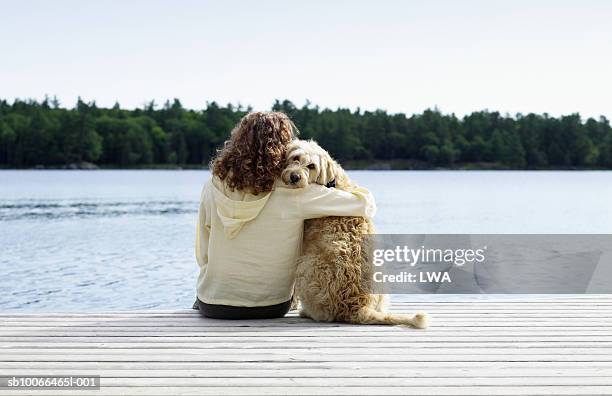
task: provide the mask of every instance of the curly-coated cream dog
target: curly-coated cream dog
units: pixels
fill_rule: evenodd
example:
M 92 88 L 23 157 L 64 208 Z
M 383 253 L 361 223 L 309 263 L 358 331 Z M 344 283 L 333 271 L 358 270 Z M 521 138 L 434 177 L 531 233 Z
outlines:
M 371 294 L 372 268 L 370 235 L 375 232 L 371 220 L 360 217 L 328 217 L 305 221 L 302 254 L 298 259 L 295 292 L 302 305 L 301 316 L 327 322 L 338 321 L 360 324 L 376 324 L 407 325 L 417 328 L 425 328 L 427 324 L 427 314 L 419 313 L 413 316 L 385 313 L 386 295 Z M 294 188 L 304 188 L 310 183 L 325 185 L 348 191 L 355 187 L 343 169 L 314 141 L 295 140 L 288 148 L 286 166 L 281 177 L 284 183 Z

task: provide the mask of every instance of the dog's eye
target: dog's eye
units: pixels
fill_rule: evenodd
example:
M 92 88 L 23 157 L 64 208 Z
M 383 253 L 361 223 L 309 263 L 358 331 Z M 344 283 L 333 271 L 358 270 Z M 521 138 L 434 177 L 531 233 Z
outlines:
M 293 161 L 299 161 L 300 159 L 300 157 L 298 156 L 294 156 L 293 159 Z
M 313 164 L 310 164 L 306 167 L 309 167 L 307 168 L 312 170 L 315 169 L 315 165 Z

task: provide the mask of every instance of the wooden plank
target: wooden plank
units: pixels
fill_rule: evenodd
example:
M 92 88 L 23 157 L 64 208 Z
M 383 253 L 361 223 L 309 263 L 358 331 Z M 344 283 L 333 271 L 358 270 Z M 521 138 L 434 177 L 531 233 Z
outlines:
M 406 348 L 407 342 L 405 338 L 394 341 L 384 340 L 366 342 L 362 341 L 352 341 L 338 337 L 334 341 L 322 342 L 315 337 L 314 340 L 305 339 L 301 341 L 256 341 L 246 342 L 240 339 L 232 341 L 219 341 L 213 338 L 209 341 L 196 343 L 162 342 L 141 342 L 137 340 L 133 342 L 98 342 L 96 337 L 90 342 L 66 342 L 62 339 L 56 342 L 0 342 L 0 349 L 3 353 L 8 349 L 23 349 L 34 348 L 39 350 L 63 348 L 82 349 L 107 349 L 128 348 L 133 350 L 142 349 L 185 349 L 189 350 L 212 349 L 226 349 L 230 348 L 245 349 L 330 348 L 368 348 L 374 345 L 378 348 Z M 472 339 L 462 342 L 444 341 L 446 342 L 435 341 L 423 342 L 419 340 L 410 340 L 410 349 L 438 349 L 442 346 L 446 348 L 491 348 L 528 349 L 539 348 L 545 349 L 578 348 L 587 350 L 594 349 L 607 350 L 612 348 L 612 336 L 610 341 L 585 341 L 581 340 L 569 342 L 562 341 L 558 342 L 545 341 L 525 342 L 498 342 L 476 342 Z
M 612 386 L 612 377 L 608 376 L 568 377 L 558 377 L 554 376 L 542 377 L 505 376 L 501 377 L 448 377 L 444 376 L 440 377 L 414 378 L 388 378 L 378 377 L 375 381 L 375 386 L 395 387 L 400 386 L 420 387 L 439 386 L 488 386 L 503 385 L 507 386 L 532 385 L 563 385 L 568 386 L 601 385 Z M 287 387 L 326 386 L 342 387 L 351 386 L 373 386 L 373 380 L 367 377 L 351 378 L 338 377 L 312 378 L 303 378 L 294 375 L 289 377 L 276 376 L 269 378 L 253 377 L 232 378 L 230 386 L 263 386 L 274 387 L 283 386 Z M 228 386 L 228 377 L 214 378 L 204 378 L 200 377 L 192 378 L 112 378 L 104 377 L 104 386 L 175 386 L 179 387 L 190 386 Z
M 141 329 L 137 330 L 116 329 L 103 331 L 94 330 L 86 331 L 16 331 L 10 332 L 0 331 L 0 340 L 9 337 L 22 337 L 26 335 L 52 337 L 144 337 L 148 336 L 171 337 L 177 338 L 184 337 L 209 337 L 265 337 L 298 336 L 307 337 L 330 336 L 341 337 L 352 336 L 357 337 L 361 336 L 368 337 L 376 336 L 381 337 L 392 336 L 411 331 L 417 334 L 419 330 L 399 328 L 399 330 L 390 327 L 381 329 L 359 330 L 330 329 L 326 331 L 294 328 L 283 331 L 274 329 L 244 328 L 223 329 L 212 331 L 208 330 L 162 331 L 153 328 L 145 330 Z M 597 337 L 610 335 L 609 330 L 599 328 L 578 328 L 571 330 L 560 328 L 502 328 L 474 329 L 458 329 L 436 330 L 428 329 L 422 332 L 429 337 L 445 337 L 452 336 L 466 338 L 496 336 L 516 337 L 516 336 L 537 338 L 542 336 L 561 337 L 569 335 L 579 337 Z
M 317 323 L 313 322 L 277 323 L 260 324 L 254 323 L 243 323 L 236 321 L 221 323 L 191 322 L 179 321 L 153 324 L 145 322 L 124 322 L 111 321 L 107 322 L 56 323 L 22 323 L 6 324 L 0 327 L 0 332 L 23 331 L 33 332 L 48 330 L 74 330 L 83 331 L 89 329 L 111 330 L 152 328 L 171 331 L 185 329 L 218 331 L 218 329 L 245 328 L 259 328 L 273 330 L 291 329 L 328 330 L 332 329 L 355 330 L 359 327 L 373 329 L 390 328 L 390 325 L 340 325 L 336 323 Z M 478 328 L 505 327 L 511 326 L 516 328 L 521 327 L 566 327 L 571 331 L 577 328 L 591 328 L 612 329 L 612 319 L 606 318 L 523 318 L 512 319 L 486 318 L 465 319 L 459 318 L 446 319 L 437 317 L 430 317 L 431 326 L 427 331 L 434 331 L 439 329 L 465 327 Z
M 242 323 L 235 321 L 225 323 L 221 326 L 162 326 L 158 327 L 153 324 L 146 326 L 124 326 L 100 327 L 95 325 L 74 327 L 56 326 L 48 326 L 26 327 L 20 326 L 0 328 L 0 335 L 7 336 L 18 332 L 24 335 L 45 333 L 49 334 L 62 333 L 102 333 L 107 332 L 114 333 L 175 333 L 228 332 L 306 332 L 310 331 L 324 333 L 328 332 L 355 333 L 383 332 L 394 333 L 420 333 L 467 332 L 474 333 L 514 329 L 518 331 L 551 332 L 563 331 L 567 333 L 578 332 L 605 332 L 610 333 L 612 327 L 601 323 L 582 325 L 578 319 L 575 323 L 537 323 L 537 321 L 529 321 L 525 323 L 518 322 L 514 325 L 492 321 L 477 321 L 476 325 L 468 322 L 438 323 L 430 322 L 431 326 L 425 330 L 419 331 L 403 326 L 375 325 L 353 325 L 337 323 L 309 323 L 305 325 L 300 323 L 292 324 L 280 323 L 276 325 L 270 324 L 265 325 Z
M 505 386 L 471 386 L 451 387 L 447 386 L 409 387 L 400 386 L 392 387 L 385 387 L 373 385 L 369 387 L 351 387 L 315 386 L 288 388 L 282 386 L 278 387 L 235 387 L 231 386 L 223 387 L 132 387 L 128 388 L 118 387 L 105 387 L 94 393 L 99 396 L 132 395 L 149 395 L 153 396 L 164 395 L 258 395 L 286 395 L 287 393 L 303 395 L 417 395 L 425 396 L 434 395 L 440 396 L 449 395 L 478 395 L 497 396 L 501 395 L 510 396 L 533 395 L 612 395 L 612 386 Z M 35 395 L 53 395 L 58 396 L 83 394 L 83 390 L 67 391 L 48 390 L 50 391 L 37 391 Z M 23 391 L 1 391 L 0 395 L 24 395 Z
M 387 335 L 383 337 L 365 334 L 361 335 L 349 334 L 343 337 L 325 335 L 315 336 L 302 335 L 264 336 L 254 336 L 248 334 L 238 338 L 230 336 L 217 336 L 209 337 L 205 334 L 200 335 L 183 337 L 163 336 L 121 336 L 113 337 L 71 336 L 61 337 L 40 335 L 3 337 L 2 341 L 9 346 L 14 343 L 45 343 L 49 344 L 60 343 L 104 343 L 108 344 L 119 343 L 127 343 L 131 345 L 138 345 L 142 343 L 159 344 L 183 344 L 195 347 L 204 346 L 208 344 L 237 342 L 243 345 L 250 345 L 254 343 L 264 343 L 271 345 L 278 343 L 307 343 L 333 344 L 341 342 L 353 342 L 363 344 L 371 343 L 375 344 L 400 342 L 406 344 L 406 335 Z M 480 343 L 513 344 L 524 343 L 528 344 L 539 343 L 567 343 L 578 344 L 590 342 L 612 342 L 612 334 L 607 334 L 594 336 L 570 335 L 530 335 L 526 336 L 504 335 L 469 337 L 457 335 L 430 335 L 426 333 L 418 333 L 418 336 L 410 335 L 410 342 L 416 345 L 432 344 L 436 346 L 442 343 L 466 344 L 476 341 Z
M 537 314 L 556 315 L 579 314 L 585 315 L 596 314 L 606 314 L 612 312 L 612 308 L 586 308 L 575 307 L 567 308 L 539 308 L 525 307 L 511 308 L 461 307 L 454 308 L 431 307 L 426 308 L 427 312 L 434 312 L 438 314 L 451 316 L 500 314 L 498 315 L 511 314 L 517 315 L 524 314 Z M 139 319 L 146 320 L 154 318 L 161 320 L 178 320 L 182 319 L 209 320 L 198 314 L 162 315 L 151 313 L 152 314 L 118 315 L 108 314 L 86 315 L 56 316 L 31 315 L 23 316 L 15 316 L 0 318 L 3 322 L 5 321 L 52 320 L 73 320 L 77 321 L 82 320 L 110 320 Z M 388 312 L 402 312 L 406 313 L 418 311 L 418 309 L 392 308 Z M 284 318 L 298 318 L 298 314 L 290 313 Z M 275 321 L 283 319 L 270 319 L 266 321 Z
M 269 377 L 228 377 L 146 377 L 142 378 L 134 377 L 123 377 L 117 378 L 104 376 L 101 380 L 102 387 L 166 387 L 170 386 L 179 388 L 188 387 L 252 387 L 293 387 L 297 388 L 313 386 L 348 387 L 352 386 L 377 387 L 430 387 L 463 386 L 494 386 L 498 385 L 511 386 L 589 386 L 599 385 L 612 386 L 612 377 L 589 376 L 585 377 L 558 377 L 554 376 L 540 377 L 505 376 L 501 377 L 440 377 L 408 378 L 404 377 L 390 378 L 376 377 L 375 381 L 370 377 L 340 377 L 304 378 L 295 375 L 286 377 L 277 376 Z
M 83 362 L 195 362 L 204 360 L 218 362 L 240 362 L 244 361 L 261 362 L 268 361 L 273 362 L 284 361 L 325 362 L 362 362 L 366 361 L 377 362 L 393 362 L 416 361 L 420 362 L 437 361 L 455 362 L 459 363 L 472 361 L 479 362 L 505 361 L 512 362 L 539 361 L 547 362 L 554 361 L 589 362 L 612 362 L 612 354 L 594 354 L 589 351 L 580 355 L 564 353 L 515 354 L 499 352 L 492 354 L 487 354 L 474 351 L 470 354 L 449 354 L 441 355 L 433 353 L 411 353 L 406 355 L 362 353 L 345 354 L 341 353 L 329 354 L 323 354 L 317 350 L 292 352 L 284 351 L 263 351 L 258 354 L 232 353 L 221 351 L 205 356 L 201 354 L 188 354 L 160 355 L 157 350 L 153 353 L 108 354 L 86 353 L 65 355 L 41 354 L 33 356 L 25 354 L 3 354 L 2 362 L 45 362 L 64 361 Z
M 488 308 L 490 309 L 539 308 L 545 309 L 550 308 L 578 308 L 582 307 L 586 309 L 600 308 L 607 309 L 612 308 L 612 297 L 605 300 L 601 299 L 550 300 L 500 301 L 473 301 L 463 302 L 459 301 L 437 302 L 397 302 L 392 304 L 391 308 L 406 310 L 424 308 L 429 308 L 477 309 Z M 49 313 L 43 312 L 13 312 L 7 311 L 0 313 L 0 318 L 9 317 L 33 317 L 37 316 L 52 317 L 107 316 L 111 315 L 118 316 L 124 315 L 127 316 L 150 315 L 167 316 L 190 315 L 198 315 L 197 311 L 190 309 L 181 309 L 177 310 L 154 310 L 132 311 L 128 310 L 116 311 L 95 311 L 86 313 L 82 312 L 53 312 Z
M 405 344 L 401 347 L 393 347 L 373 345 L 365 346 L 356 350 L 352 347 L 340 346 L 333 348 L 326 346 L 311 347 L 308 343 L 302 346 L 294 348 L 208 348 L 204 349 L 194 348 L 167 348 L 157 349 L 151 353 L 155 358 L 162 360 L 166 358 L 170 360 L 195 357 L 206 360 L 222 356 L 252 356 L 256 357 L 296 355 L 309 356 L 314 353 L 322 356 L 343 355 L 349 358 L 357 354 L 362 355 L 366 354 L 377 357 L 386 356 L 403 356 L 408 355 L 417 356 L 440 355 L 453 356 L 457 355 L 470 356 L 475 354 L 501 356 L 519 355 L 527 357 L 532 355 L 539 356 L 572 355 L 577 358 L 590 356 L 595 359 L 599 354 L 612 360 L 612 352 L 607 348 L 586 348 L 580 347 L 552 348 L 499 348 L 493 345 L 487 345 L 476 352 L 473 347 L 463 347 L 447 348 L 445 344 L 435 348 L 417 348 Z M 149 351 L 148 349 L 120 348 L 115 347 L 82 349 L 76 348 L 17 348 L 2 348 L 2 354 L 0 361 L 10 360 L 14 357 L 18 356 L 35 360 L 51 358 L 57 360 L 66 354 L 67 358 L 85 357 L 141 356 Z
M 358 325 L 336 322 L 330 323 L 324 322 L 320 323 L 305 319 L 296 319 L 292 321 L 287 320 L 281 321 L 261 321 L 239 320 L 230 321 L 210 320 L 205 320 L 193 322 L 162 323 L 146 322 L 136 322 L 85 323 L 78 326 L 53 325 L 48 323 L 40 323 L 35 326 L 29 325 L 4 325 L 0 327 L 0 332 L 21 331 L 35 331 L 52 330 L 67 331 L 71 329 L 78 329 L 79 331 L 94 330 L 107 326 L 114 330 L 129 329 L 138 330 L 138 328 L 151 329 L 164 329 L 170 327 L 175 331 L 199 329 L 224 330 L 258 328 L 268 330 L 285 328 L 289 329 L 302 330 L 314 329 L 323 331 L 338 329 L 350 331 L 369 331 L 373 329 L 382 329 L 386 328 L 394 330 L 403 329 L 399 326 L 377 325 Z M 574 328 L 612 330 L 612 319 L 602 318 L 573 319 L 569 318 L 543 318 L 539 320 L 528 318 L 523 320 L 510 318 L 506 319 L 486 319 L 438 318 L 432 317 L 430 321 L 431 325 L 428 331 L 436 331 L 448 328 L 466 328 L 474 330 L 485 328 L 505 327 L 542 328 L 566 328 L 569 332 Z
M 549 309 L 533 310 L 535 309 L 495 310 L 480 309 L 469 310 L 465 309 L 459 310 L 433 309 L 427 309 L 426 312 L 437 317 L 450 318 L 475 318 L 486 317 L 490 318 L 525 317 L 530 317 L 539 318 L 543 316 L 555 318 L 556 317 L 564 318 L 571 317 L 609 317 L 612 313 L 612 309 L 577 309 Z M 167 315 L 161 316 L 149 315 L 121 316 L 113 315 L 97 316 L 72 316 L 68 317 L 54 316 L 45 317 L 41 316 L 28 316 L 1 318 L 0 326 L 9 323 L 38 323 L 46 321 L 56 323 L 122 321 L 149 321 L 153 319 L 160 322 L 179 321 L 214 321 L 214 320 L 201 317 L 200 315 Z M 289 315 L 285 318 L 279 319 L 262 320 L 262 322 L 274 322 L 298 319 L 297 315 Z M 393 309 L 389 311 L 398 313 L 415 312 L 415 311 Z
M 403 302 L 395 302 L 390 305 L 391 308 L 406 309 L 423 307 L 442 308 L 467 308 L 471 307 L 496 308 L 538 308 L 555 307 L 559 308 L 570 307 L 577 307 L 591 308 L 595 307 L 604 308 L 608 308 L 612 307 L 612 298 L 607 299 L 578 300 L 534 300 L 512 301 L 458 301 L 436 302 L 425 301 Z M 161 310 L 155 308 L 150 310 L 121 310 L 117 311 L 109 310 L 93 310 L 90 312 L 68 311 L 62 312 L 35 312 L 5 311 L 0 313 L 0 317 L 39 316 L 80 316 L 103 315 L 189 315 L 198 314 L 197 310 L 189 309 Z
M 268 327 L 272 326 L 293 325 L 322 327 L 323 326 L 348 326 L 337 322 L 315 322 L 309 319 L 301 318 L 291 318 L 272 320 L 218 320 L 201 318 L 187 319 L 171 319 L 162 320 L 118 319 L 105 320 L 59 321 L 48 321 L 44 320 L 34 321 L 3 321 L 0 327 L 16 327 L 51 326 L 108 325 L 115 326 L 120 325 L 151 326 L 154 321 L 155 326 L 190 325 L 204 327 L 213 327 L 242 326 L 251 325 Z M 525 316 L 518 314 L 514 316 L 505 315 L 493 316 L 482 315 L 448 316 L 431 314 L 439 323 L 448 324 L 478 322 L 482 321 L 500 323 L 510 322 L 521 323 L 526 322 L 535 324 L 552 322 L 573 324 L 581 319 L 586 322 L 604 323 L 612 324 L 612 317 L 603 315 L 598 316 L 590 315 L 576 316 L 572 315 L 560 316 Z
M 442 370 L 459 367 L 468 369 L 493 368 L 507 369 L 512 368 L 559 368 L 563 369 L 590 368 L 603 368 L 609 371 L 612 367 L 612 362 L 592 362 L 586 365 L 582 362 L 566 361 L 473 361 L 464 361 L 459 365 L 453 361 L 406 361 L 402 362 L 380 361 L 362 361 L 358 362 L 350 361 L 335 362 L 327 361 L 248 361 L 228 362 L 216 361 L 174 362 L 170 361 L 158 362 L 113 361 L 109 362 L 102 361 L 86 362 L 58 361 L 51 362 L 39 361 L 24 361 L 20 362 L 0 362 L 0 369 L 18 369 L 22 368 L 31 369 L 55 369 L 59 370 L 84 369 L 113 370 L 131 370 L 136 369 L 159 370 L 213 370 L 218 369 L 229 370 L 240 369 L 319 368 L 333 370 L 341 368 L 358 370 L 363 369 L 387 369 L 392 370 L 399 367 L 403 369 L 413 369 L 436 368 Z
M 559 314 L 563 316 L 570 314 L 578 314 L 582 315 L 597 314 L 606 314 L 612 312 L 612 307 L 582 307 L 578 306 L 572 307 L 499 307 L 500 308 L 492 307 L 474 306 L 464 307 L 420 307 L 406 308 L 395 307 L 387 311 L 390 312 L 407 313 L 413 313 L 417 311 L 423 311 L 445 315 L 456 316 L 469 315 L 498 314 L 543 314 L 550 315 Z M 154 318 L 161 319 L 205 319 L 199 314 L 193 311 L 189 314 L 158 314 L 154 313 L 144 314 L 107 314 L 103 313 L 95 314 L 68 314 L 64 315 L 42 314 L 14 315 L 0 317 L 0 322 L 15 320 L 67 320 L 126 319 L 150 319 Z M 297 313 L 290 312 L 284 319 L 297 319 L 298 317 Z M 278 321 L 283 319 L 272 319 L 267 321 Z
M 580 316 L 574 315 L 559 316 L 531 315 L 478 315 L 450 316 L 431 314 L 432 318 L 439 325 L 447 325 L 485 322 L 526 324 L 549 324 L 554 323 L 563 325 L 569 322 L 575 322 L 584 326 L 601 324 L 612 327 L 612 311 L 609 316 L 605 314 L 593 315 L 584 315 Z M 274 327 L 288 325 L 295 325 L 317 327 L 337 325 L 326 323 L 317 323 L 308 319 L 292 319 L 261 321 L 223 321 L 200 318 L 178 319 L 171 318 L 155 321 L 155 327 L 225 327 L 229 325 Z M 87 327 L 95 326 L 100 327 L 124 327 L 128 326 L 135 327 L 150 327 L 152 320 L 132 319 L 128 320 L 114 319 L 104 319 L 102 320 L 85 320 L 51 321 L 47 320 L 25 321 L 7 320 L 0 323 L 0 328 L 7 329 L 14 327 Z
M 387 311 L 394 312 L 413 313 L 417 311 L 436 312 L 443 314 L 459 315 L 470 314 L 503 314 L 507 313 L 512 314 L 531 313 L 535 314 L 544 313 L 544 314 L 565 313 L 585 314 L 594 313 L 607 313 L 612 312 L 612 306 L 603 307 L 593 306 L 585 307 L 580 305 L 563 307 L 557 306 L 545 306 L 537 307 L 533 306 L 513 307 L 505 306 L 493 307 L 489 307 L 477 305 L 448 307 L 434 306 L 394 307 Z M 0 320 L 4 320 L 53 319 L 65 320 L 74 319 L 84 319 L 88 320 L 92 319 L 113 318 L 119 319 L 142 318 L 173 318 L 177 319 L 182 318 L 203 318 L 200 314 L 194 311 L 190 311 L 190 313 L 180 314 L 160 314 L 153 312 L 149 313 L 133 314 L 128 313 L 118 314 L 99 313 L 83 314 L 32 314 L 6 315 L 0 316 Z M 286 318 L 298 318 L 297 312 L 291 312 L 287 314 Z M 274 319 L 266 321 L 274 321 L 279 319 Z
M 90 322 L 73 325 L 64 323 L 55 325 L 44 324 L 26 325 L 20 324 L 0 326 L 0 334 L 11 332 L 26 332 L 28 333 L 49 331 L 58 332 L 97 330 L 103 331 L 124 330 L 128 331 L 149 330 L 153 327 L 158 331 L 218 331 L 218 329 L 254 329 L 258 328 L 271 330 L 292 329 L 300 330 L 305 329 L 343 329 L 350 330 L 345 326 L 337 326 L 333 324 L 319 324 L 314 322 L 298 323 L 273 323 L 262 325 L 247 323 L 242 324 L 234 322 L 221 324 L 174 322 L 153 325 L 142 322 L 136 323 L 113 322 L 99 323 Z M 567 328 L 571 331 L 573 329 L 591 329 L 612 330 L 612 320 L 607 318 L 546 318 L 536 319 L 532 318 L 511 320 L 499 319 L 464 319 L 458 318 L 451 320 L 446 320 L 439 318 L 430 318 L 430 331 L 439 331 L 445 329 L 456 328 L 459 332 L 463 328 L 504 328 L 510 326 L 514 328 Z M 352 325 L 352 327 L 363 327 L 364 325 Z M 405 331 L 407 327 L 397 327 Z M 387 327 L 392 327 L 387 325 L 381 325 Z
M 412 314 L 418 311 L 423 311 L 429 313 L 444 315 L 451 317 L 459 317 L 465 315 L 472 315 L 476 316 L 485 315 L 517 315 L 526 314 L 539 315 L 541 314 L 555 316 L 557 314 L 563 317 L 574 314 L 588 316 L 592 314 L 597 315 L 612 313 L 612 307 L 603 308 L 593 307 L 587 307 L 581 308 L 580 306 L 570 307 L 518 307 L 514 308 L 510 307 L 491 308 L 483 307 L 459 307 L 455 308 L 451 307 L 446 308 L 440 307 L 424 307 L 420 306 L 412 308 L 394 308 L 387 311 L 390 312 Z M 166 319 L 193 319 L 206 320 L 199 313 L 187 314 L 157 314 L 153 313 L 147 314 L 107 314 L 101 313 L 84 315 L 74 314 L 59 315 L 45 314 L 34 314 L 22 315 L 0 316 L 0 323 L 13 320 L 19 321 L 56 320 L 62 321 L 74 319 L 79 320 L 114 319 L 118 320 L 125 319 L 149 319 L 156 318 L 161 320 Z M 289 319 L 298 318 L 297 313 L 288 313 L 285 319 Z M 272 319 L 267 321 L 278 321 L 283 319 Z
M 70 375 L 79 376 L 92 376 L 102 374 L 104 378 L 157 378 L 161 377 L 174 378 L 241 378 L 245 377 L 266 378 L 290 377 L 305 378 L 440 378 L 442 374 L 439 367 L 425 367 L 411 368 L 396 364 L 392 367 L 342 368 L 311 368 L 281 367 L 266 369 L 262 369 L 255 367 L 246 367 L 234 369 L 216 368 L 209 368 L 205 370 L 183 369 L 179 370 L 161 369 L 156 370 L 140 369 L 70 369 Z M 445 378 L 474 378 L 533 377 L 562 377 L 566 378 L 589 377 L 604 377 L 611 378 L 609 368 L 586 368 L 582 367 L 564 368 L 533 367 L 523 368 L 495 367 L 495 364 L 484 367 L 461 368 L 455 367 L 447 367 L 442 370 Z M 7 376 L 20 375 L 35 375 L 39 376 L 66 375 L 65 370 L 61 369 L 3 369 L 2 374 Z
M 424 295 L 414 295 L 414 299 L 408 295 L 402 299 L 391 298 L 391 307 L 414 306 L 466 306 L 470 305 L 489 306 L 500 306 L 529 305 L 533 306 L 544 305 L 548 306 L 568 304 L 588 306 L 597 305 L 612 305 L 612 294 L 600 294 L 598 295 L 583 295 L 579 297 L 563 297 L 559 295 L 544 298 L 534 297 L 528 295 L 518 298 L 509 298 L 507 296 L 499 296 L 490 295 L 485 298 L 481 298 L 478 296 L 461 296 L 451 295 L 446 299 L 440 299 L 441 295 L 428 295 L 426 300 Z M 175 314 L 192 313 L 196 311 L 187 306 L 183 308 L 163 309 L 158 308 L 152 309 L 110 309 L 96 310 L 91 312 L 73 311 L 35 312 L 31 312 L 15 311 L 14 313 L 8 312 L 3 312 L 0 316 L 25 315 L 59 315 L 70 314 L 85 315 L 102 313 L 109 314 Z

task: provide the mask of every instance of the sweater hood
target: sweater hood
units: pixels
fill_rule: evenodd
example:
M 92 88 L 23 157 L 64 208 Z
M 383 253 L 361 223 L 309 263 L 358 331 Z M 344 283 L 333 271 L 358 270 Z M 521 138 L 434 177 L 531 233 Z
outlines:
M 239 233 L 245 224 L 257 217 L 265 206 L 271 194 L 270 192 L 258 195 L 237 191 L 232 191 L 221 181 L 215 178 L 212 183 L 213 196 L 217 207 L 217 213 L 223 225 L 225 235 L 230 239 L 235 238 Z

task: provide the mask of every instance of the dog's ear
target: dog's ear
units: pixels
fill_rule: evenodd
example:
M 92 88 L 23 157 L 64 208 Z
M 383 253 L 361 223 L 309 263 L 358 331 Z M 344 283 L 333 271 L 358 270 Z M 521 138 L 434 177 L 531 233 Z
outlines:
M 338 178 L 338 171 L 339 166 L 337 162 L 330 158 L 328 162 L 328 183 L 334 181 Z
M 319 175 L 317 179 L 317 184 L 326 185 L 335 179 L 336 175 L 336 167 L 337 165 L 334 160 L 327 156 L 322 155 L 320 158 L 320 170 Z

